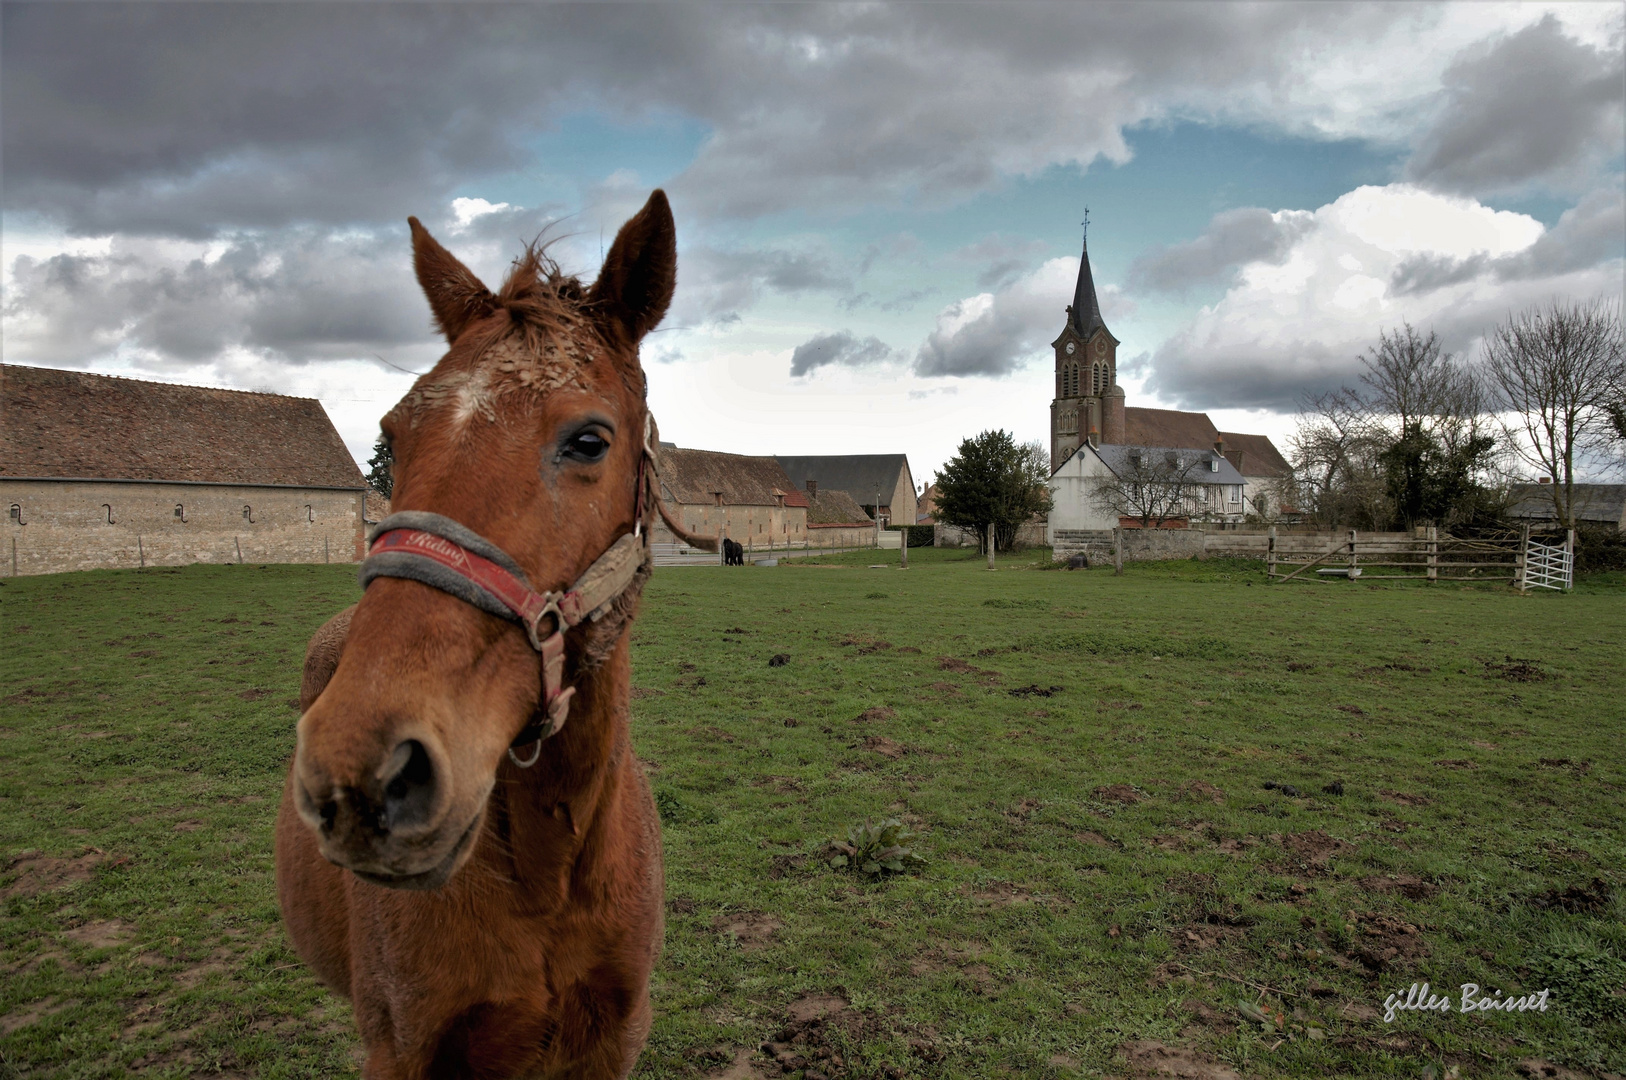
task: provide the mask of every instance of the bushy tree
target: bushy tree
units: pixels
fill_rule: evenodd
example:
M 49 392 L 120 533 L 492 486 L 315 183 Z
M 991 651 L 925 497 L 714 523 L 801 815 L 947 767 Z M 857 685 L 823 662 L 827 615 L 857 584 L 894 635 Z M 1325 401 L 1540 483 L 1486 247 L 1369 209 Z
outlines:
M 1044 447 L 1038 443 L 1017 444 L 1010 433 L 996 429 L 962 441 L 957 454 L 943 467 L 935 482 L 938 520 L 976 532 L 981 549 L 987 551 L 990 537 L 997 548 L 1011 549 L 1018 527 L 1037 513 L 1045 513 L 1051 508 L 1048 461 Z

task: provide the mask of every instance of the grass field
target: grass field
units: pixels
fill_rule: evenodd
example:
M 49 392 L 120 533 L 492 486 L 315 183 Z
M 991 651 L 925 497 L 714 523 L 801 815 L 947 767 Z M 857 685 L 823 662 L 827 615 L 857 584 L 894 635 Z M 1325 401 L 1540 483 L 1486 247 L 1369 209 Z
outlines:
M 658 571 L 636 630 L 634 727 L 664 818 L 669 926 L 654 991 L 658 1019 L 637 1077 L 780 1076 L 759 1043 L 786 1042 L 785 1061 L 831 1077 L 1362 1076 L 1513 1077 L 1532 1058 L 1592 1076 L 1626 1072 L 1626 809 L 1626 581 L 1594 579 L 1570 595 L 1518 596 L 1498 587 L 1265 586 L 1259 563 L 1134 564 L 1125 571 L 1043 572 L 1017 558 L 989 574 L 974 555 L 915 549 L 910 571 L 865 568 L 874 552 L 765 569 L 680 568 Z M 357 595 L 351 567 L 201 566 L 4 580 L 0 665 L 0 1076 L 354 1076 L 356 1043 L 346 1005 L 320 989 L 286 946 L 273 893 L 272 822 L 294 731 L 299 665 L 309 632 Z M 924 866 L 880 881 L 828 866 L 827 842 L 857 822 L 893 815 L 916 828 Z M 1459 984 L 1512 994 L 1551 990 L 1547 1012 L 1456 1012 Z M 1386 995 L 1425 979 L 1452 994 L 1453 1012 L 1380 1015 Z

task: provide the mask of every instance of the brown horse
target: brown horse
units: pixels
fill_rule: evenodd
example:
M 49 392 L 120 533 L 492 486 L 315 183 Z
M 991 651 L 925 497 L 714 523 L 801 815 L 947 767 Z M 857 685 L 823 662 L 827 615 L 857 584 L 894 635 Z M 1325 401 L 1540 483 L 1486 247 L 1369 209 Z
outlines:
M 532 248 L 495 295 L 411 218 L 415 272 L 451 349 L 381 422 L 395 465 L 393 509 L 363 570 L 364 598 L 317 633 L 306 659 L 296 754 L 286 781 L 277 829 L 277 885 L 285 922 L 296 950 L 331 989 L 350 998 L 365 1045 L 367 1080 L 440 1077 L 626 1077 L 651 1026 L 647 982 L 661 942 L 663 878 L 658 816 L 629 740 L 629 629 L 648 572 L 654 441 L 637 347 L 665 313 L 675 284 L 675 230 L 666 197 L 658 190 L 619 233 L 594 286 L 585 288 Z M 533 582 L 553 607 L 512 614 L 481 598 Z M 379 554 L 392 537 L 419 544 L 420 555 Z M 467 591 L 476 563 L 496 576 Z

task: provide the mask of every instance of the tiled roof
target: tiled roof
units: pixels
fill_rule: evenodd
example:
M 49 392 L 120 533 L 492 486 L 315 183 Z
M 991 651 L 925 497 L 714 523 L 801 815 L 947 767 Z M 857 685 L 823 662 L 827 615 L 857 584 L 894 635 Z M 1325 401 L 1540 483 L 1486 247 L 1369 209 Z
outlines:
M 360 489 L 367 484 L 320 403 L 315 399 L 151 382 L 74 371 L 0 364 L 0 476 L 183 481 L 229 484 L 259 484 Z
M 794 489 L 775 459 L 663 446 L 660 452 L 659 467 L 662 486 L 671 499 L 682 504 L 714 505 L 719 491 L 726 505 L 777 505 L 779 496 Z
M 1607 522 L 1626 528 L 1626 484 L 1575 483 L 1572 490 L 1578 521 Z M 1555 516 L 1551 484 L 1514 484 L 1510 491 L 1510 517 L 1552 520 Z
M 821 486 L 816 495 L 809 495 L 808 524 L 870 524 L 872 520 L 862 507 L 848 492 L 840 490 L 827 490 Z
M 1218 430 L 1205 413 L 1135 407 L 1126 407 L 1124 411 L 1125 427 L 1122 443 L 1130 445 L 1212 450 L 1215 442 L 1219 437 Z
M 1260 477 L 1282 477 L 1291 475 L 1292 468 L 1266 435 L 1255 434 L 1221 432 L 1220 437 L 1223 441 L 1225 455 L 1242 475 Z
M 847 492 L 866 506 L 878 490 L 884 505 L 888 505 L 898 486 L 899 476 L 908 468 L 905 454 L 877 454 L 873 455 L 779 456 L 777 460 L 794 487 L 805 490 L 809 480 L 815 481 L 820 492 L 829 489 Z
M 1187 474 L 1189 480 L 1196 483 L 1241 485 L 1245 480 L 1231 463 L 1211 449 L 1205 451 L 1189 448 L 1117 445 L 1103 445 L 1093 449 L 1114 474 L 1121 478 L 1127 478 L 1135 472 L 1135 465 L 1130 459 L 1133 453 L 1138 452 L 1144 455 L 1152 467 L 1167 455 L 1177 456 L 1176 468 L 1191 470 Z M 1210 468 L 1212 462 L 1217 462 L 1218 469 Z

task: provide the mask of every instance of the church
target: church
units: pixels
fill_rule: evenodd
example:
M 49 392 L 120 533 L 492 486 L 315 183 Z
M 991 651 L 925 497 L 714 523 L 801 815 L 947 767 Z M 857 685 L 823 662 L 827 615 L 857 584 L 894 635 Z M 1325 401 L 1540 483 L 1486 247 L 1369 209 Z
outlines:
M 1054 358 L 1054 395 L 1050 408 L 1050 458 L 1054 504 L 1050 528 L 1099 530 L 1119 526 L 1118 516 L 1096 505 L 1094 494 L 1104 480 L 1122 469 L 1112 463 L 1143 459 L 1142 451 L 1181 460 L 1202 458 L 1203 489 L 1187 517 L 1235 524 L 1250 516 L 1267 521 L 1292 508 L 1283 504 L 1290 489 L 1292 468 L 1266 435 L 1220 432 L 1206 413 L 1126 406 L 1124 389 L 1116 381 L 1119 342 L 1106 325 L 1099 305 L 1088 253 L 1086 231 L 1073 297 L 1060 333 L 1052 343 Z M 1134 453 L 1113 453 L 1110 448 L 1130 448 Z

